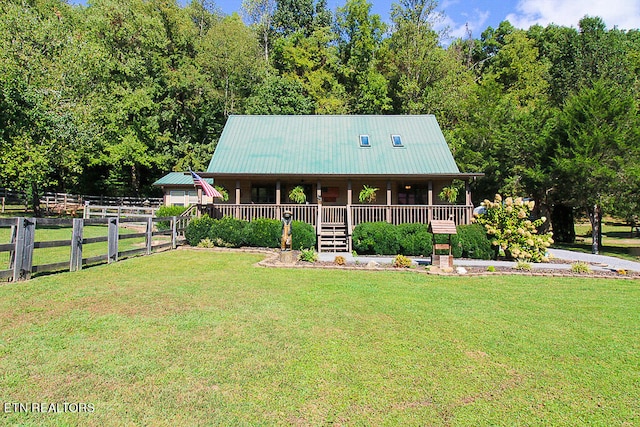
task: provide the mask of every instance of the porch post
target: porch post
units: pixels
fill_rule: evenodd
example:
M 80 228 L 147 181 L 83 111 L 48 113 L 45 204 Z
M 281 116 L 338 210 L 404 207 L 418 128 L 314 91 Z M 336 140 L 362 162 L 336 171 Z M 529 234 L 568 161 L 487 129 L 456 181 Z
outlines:
M 428 204 L 429 206 L 428 211 L 428 222 L 431 223 L 433 219 L 433 181 L 429 179 L 428 186 Z
M 466 180 L 465 183 L 466 200 L 465 219 L 465 224 L 469 224 L 471 223 L 471 219 L 473 215 L 473 210 L 471 197 L 470 180 Z
M 204 207 L 202 200 L 202 188 L 198 186 L 197 191 L 197 195 L 198 205 L 197 216 L 199 219 L 202 215 L 202 211 Z M 185 192 L 185 198 L 188 198 L 188 192 Z
M 387 183 L 386 199 L 387 203 L 386 214 L 386 220 L 388 223 L 392 223 L 391 207 L 392 197 L 392 190 L 391 192 L 392 185 L 390 180 L 388 180 Z
M 276 216 L 277 217 L 273 219 L 280 219 L 281 217 L 281 207 L 280 209 L 281 202 L 281 182 L 279 179 L 276 183 L 276 213 L 275 211 Z
M 347 204 L 348 206 L 352 204 L 352 182 L 350 178 L 347 182 Z
M 240 219 L 240 211 L 241 195 L 240 180 L 236 180 L 235 189 L 235 203 L 236 207 L 235 208 L 235 217 L 236 219 Z
M 316 231 L 317 239 L 318 252 L 322 251 L 321 250 L 321 242 L 322 220 L 322 191 L 321 182 L 317 181 L 316 195 L 317 209 Z

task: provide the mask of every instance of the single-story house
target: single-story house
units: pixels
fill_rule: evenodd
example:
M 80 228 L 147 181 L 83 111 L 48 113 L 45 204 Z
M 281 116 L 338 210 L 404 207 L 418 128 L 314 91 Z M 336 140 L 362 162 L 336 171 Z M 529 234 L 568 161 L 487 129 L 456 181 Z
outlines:
M 319 238 L 319 250 L 350 249 L 350 235 L 354 227 L 361 222 L 386 221 L 393 223 L 415 222 L 428 223 L 433 219 L 452 219 L 458 224 L 470 223 L 473 210 L 469 182 L 483 173 L 460 173 L 435 117 L 431 115 L 384 116 L 380 115 L 347 115 L 253 116 L 235 115 L 229 117 L 206 172 L 198 172 L 203 178 L 213 178 L 215 185 L 228 190 L 228 201 L 201 201 L 201 208 L 214 216 L 230 215 L 249 220 L 258 217 L 280 218 L 285 209 L 294 213 L 294 219 L 307 221 L 316 228 Z M 153 183 L 164 188 L 166 204 L 181 204 L 194 203 L 197 197 L 191 176 L 179 173 L 172 173 Z M 438 197 L 443 188 L 450 186 L 454 179 L 465 182 L 465 191 L 460 204 L 451 203 Z M 360 201 L 360 193 L 367 188 L 375 188 L 375 200 Z M 289 199 L 293 189 L 305 195 L 301 204 Z

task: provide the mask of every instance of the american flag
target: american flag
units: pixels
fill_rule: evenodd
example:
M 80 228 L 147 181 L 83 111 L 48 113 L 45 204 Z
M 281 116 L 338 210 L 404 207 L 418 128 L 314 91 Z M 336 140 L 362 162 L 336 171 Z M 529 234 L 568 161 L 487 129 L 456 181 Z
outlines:
M 215 198 L 223 198 L 222 194 L 213 187 L 196 173 L 192 171 L 190 171 L 193 178 L 194 184 L 197 187 L 201 187 L 203 191 L 207 196 Z

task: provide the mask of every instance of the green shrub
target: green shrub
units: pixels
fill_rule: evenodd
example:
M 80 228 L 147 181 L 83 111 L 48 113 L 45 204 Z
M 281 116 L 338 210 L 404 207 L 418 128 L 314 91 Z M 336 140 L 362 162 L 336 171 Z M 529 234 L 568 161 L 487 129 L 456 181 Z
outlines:
M 396 226 L 400 250 L 399 248 L 399 253 L 403 255 L 420 256 L 429 256 L 432 252 L 432 235 L 428 230 L 428 225 L 417 223 L 406 223 Z
M 214 221 L 214 220 L 206 215 L 198 219 L 194 219 L 190 221 L 185 231 L 185 237 L 190 246 L 197 246 L 199 242 L 205 238 L 209 237 L 210 230 Z
M 156 217 L 160 218 L 161 217 L 168 217 L 179 216 L 186 211 L 189 207 L 181 206 L 161 206 L 156 212 Z M 156 225 L 158 230 L 168 230 L 170 226 L 170 221 L 160 221 L 156 223 Z
M 249 223 L 246 229 L 246 241 L 249 246 L 258 247 L 276 248 L 280 247 L 281 235 L 281 221 L 272 219 L 262 218 L 257 218 Z
M 310 249 L 302 249 L 300 253 L 298 259 L 306 262 L 310 262 L 312 263 L 317 261 L 318 259 L 318 255 L 316 251 L 312 248 Z
M 472 224 L 470 225 L 462 225 L 457 227 L 457 243 L 460 247 L 462 257 L 476 259 L 482 259 L 487 260 L 492 259 L 494 252 L 490 241 L 487 236 L 485 229 L 480 224 Z
M 396 268 L 408 268 L 411 266 L 412 262 L 409 258 L 403 255 L 398 255 L 393 259 L 392 266 Z
M 496 270 L 495 266 L 488 266 L 487 269 L 488 272 L 496 272 Z
M 292 249 L 305 249 L 314 248 L 316 244 L 316 234 L 315 230 L 313 226 L 305 222 L 301 221 L 292 221 L 291 225 L 292 237 Z
M 213 221 L 208 237 L 218 246 L 231 247 L 239 247 L 246 245 L 247 237 L 247 231 L 248 222 L 228 216 Z
M 589 265 L 585 262 L 584 262 L 579 261 L 572 264 L 571 265 L 571 271 L 574 273 L 583 273 L 587 274 L 591 272 Z
M 399 251 L 398 235 L 397 228 L 391 224 L 384 222 L 374 222 L 370 223 L 362 223 L 355 227 L 353 233 L 353 246 L 358 254 L 367 254 L 388 255 L 397 254 Z
M 208 238 L 204 238 L 198 243 L 197 247 L 200 248 L 212 248 L 216 246 L 212 240 Z
M 517 270 L 524 271 L 531 271 L 532 269 L 531 264 L 525 261 L 519 260 L 521 261 L 518 261 L 514 268 Z

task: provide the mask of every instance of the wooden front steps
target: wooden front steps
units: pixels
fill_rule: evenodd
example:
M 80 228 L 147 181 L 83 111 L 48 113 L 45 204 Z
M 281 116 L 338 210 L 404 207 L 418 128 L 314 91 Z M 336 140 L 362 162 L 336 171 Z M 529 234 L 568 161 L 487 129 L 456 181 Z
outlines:
M 349 238 L 346 224 L 342 223 L 323 223 L 318 237 L 318 252 L 350 252 Z

